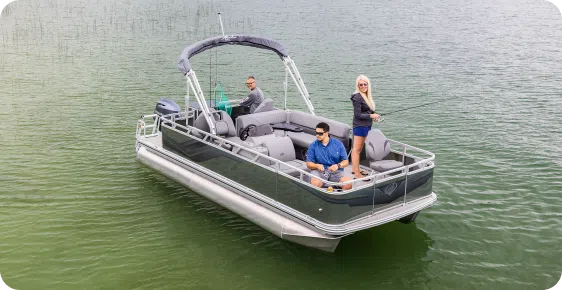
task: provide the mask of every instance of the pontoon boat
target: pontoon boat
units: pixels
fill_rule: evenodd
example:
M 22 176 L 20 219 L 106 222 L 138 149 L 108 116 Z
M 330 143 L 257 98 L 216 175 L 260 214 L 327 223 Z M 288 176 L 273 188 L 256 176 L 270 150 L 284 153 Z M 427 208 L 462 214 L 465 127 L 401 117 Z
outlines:
M 326 182 L 321 189 L 310 184 L 311 172 L 306 168 L 305 155 L 308 147 L 315 139 L 315 126 L 320 122 L 329 123 L 331 138 L 341 139 L 349 153 L 353 140 L 350 125 L 316 115 L 307 90 L 294 62 L 282 44 L 272 39 L 246 35 L 229 35 L 206 39 L 184 48 L 177 66 L 187 79 L 187 94 L 185 98 L 185 108 L 181 109 L 175 102 L 168 100 L 158 101 L 154 114 L 142 116 L 137 125 L 136 134 L 136 156 L 141 162 L 222 206 L 251 221 L 283 239 L 322 250 L 333 252 L 342 238 L 353 233 L 397 220 L 406 223 L 414 221 L 420 211 L 432 205 L 437 199 L 432 190 L 434 155 L 430 152 L 386 138 L 380 130 L 371 130 L 366 140 L 365 149 L 361 156 L 361 169 L 370 173 L 364 178 L 350 180 L 353 189 L 342 191 L 342 183 Z M 285 67 L 285 85 L 290 76 L 308 109 L 307 112 L 287 109 L 287 85 L 283 108 L 274 107 L 273 100 L 268 98 L 251 114 L 243 107 L 227 102 L 231 106 L 226 111 L 224 100 L 206 100 L 196 75 L 190 64 L 190 58 L 208 49 L 224 45 L 241 45 L 274 51 L 280 57 Z M 352 177 L 350 165 L 345 170 L 345 174 Z M 190 90 L 197 102 L 190 103 Z M 261 134 L 254 134 L 259 126 Z

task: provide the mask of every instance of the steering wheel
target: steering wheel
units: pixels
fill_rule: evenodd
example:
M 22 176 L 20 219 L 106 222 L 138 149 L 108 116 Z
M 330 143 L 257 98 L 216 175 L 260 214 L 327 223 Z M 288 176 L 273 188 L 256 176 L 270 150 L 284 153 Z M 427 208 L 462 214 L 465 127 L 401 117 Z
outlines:
M 257 126 L 253 124 L 250 124 L 243 129 L 240 134 L 240 138 L 243 142 L 244 141 L 249 137 L 249 131 Z

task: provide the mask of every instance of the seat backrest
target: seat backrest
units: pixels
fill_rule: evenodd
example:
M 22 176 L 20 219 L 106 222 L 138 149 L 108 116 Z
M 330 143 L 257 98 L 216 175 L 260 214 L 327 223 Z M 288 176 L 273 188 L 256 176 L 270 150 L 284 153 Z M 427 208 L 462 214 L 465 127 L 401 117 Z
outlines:
M 286 112 L 282 110 L 274 110 L 270 111 L 239 116 L 236 120 L 236 131 L 239 135 L 243 129 L 250 125 L 259 125 L 286 122 Z
M 348 138 L 351 127 L 348 125 L 338 121 L 331 120 L 321 116 L 313 115 L 312 114 L 299 111 L 292 111 L 290 114 L 290 122 L 297 125 L 310 128 L 314 130 L 317 124 L 321 122 L 327 123 L 330 127 L 330 135 L 336 136 L 344 140 Z
M 268 156 L 279 160 L 285 162 L 291 161 L 296 159 L 296 154 L 294 146 L 292 140 L 286 136 L 282 137 L 273 134 L 269 135 L 255 137 L 249 137 L 246 141 L 255 146 L 261 146 L 266 148 Z M 270 165 L 274 163 L 270 163 Z
M 255 114 L 256 113 L 264 112 L 274 110 L 273 101 L 271 98 L 267 98 L 255 109 L 253 113 Z
M 236 136 L 236 130 L 233 122 L 231 117 L 224 111 L 220 110 L 215 112 L 212 108 L 211 113 L 214 118 L 215 122 L 215 127 L 217 135 L 232 137 Z M 203 114 L 200 114 L 194 123 L 194 127 L 201 130 L 206 132 L 210 132 L 209 126 Z
M 379 161 L 384 159 L 390 152 L 390 143 L 383 133 L 378 129 L 371 129 L 365 139 L 365 147 L 367 158 L 372 161 Z
M 227 132 L 225 133 L 227 137 L 234 137 L 238 134 L 236 134 L 236 129 L 234 123 L 232 119 L 228 113 L 224 111 L 220 110 L 221 111 L 218 111 L 220 115 L 220 121 L 225 122 L 227 127 Z

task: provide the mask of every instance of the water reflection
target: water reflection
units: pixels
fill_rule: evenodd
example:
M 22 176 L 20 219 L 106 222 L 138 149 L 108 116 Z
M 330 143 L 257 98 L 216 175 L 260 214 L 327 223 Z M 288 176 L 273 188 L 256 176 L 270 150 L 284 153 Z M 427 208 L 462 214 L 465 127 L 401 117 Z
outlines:
M 302 282 L 307 280 L 306 285 L 321 288 L 372 288 L 373 285 L 402 284 L 406 287 L 413 283 L 420 284 L 427 280 L 426 269 L 430 261 L 425 257 L 434 242 L 425 232 L 417 228 L 415 223 L 405 224 L 394 222 L 350 235 L 344 238 L 334 253 L 323 252 L 282 240 L 250 222 L 169 180 L 164 176 L 146 171 L 146 175 L 140 176 L 151 189 L 154 198 L 165 200 L 161 203 L 162 217 L 173 231 L 166 238 L 166 243 L 182 243 L 189 247 L 191 253 L 194 251 L 202 253 L 201 259 L 206 256 L 212 257 L 213 271 L 226 277 L 244 277 L 254 284 L 275 285 L 281 288 L 303 288 Z M 271 273 L 291 273 L 289 277 L 282 279 Z M 215 287 L 223 284 L 219 281 L 205 281 Z M 173 195 L 166 194 L 162 196 L 163 192 L 177 192 Z
M 396 222 L 391 223 L 356 233 L 342 239 L 335 253 L 330 254 L 286 243 L 286 247 L 292 259 L 304 264 L 310 270 L 301 273 L 302 278 L 306 280 L 306 276 L 314 276 L 318 275 L 326 277 L 326 281 L 319 279 L 316 283 L 325 283 L 324 287 L 335 288 L 371 288 L 375 285 L 380 285 L 389 282 L 395 285 L 401 281 L 401 277 L 407 277 L 411 278 L 407 283 L 425 280 L 424 273 L 429 261 L 425 259 L 427 253 L 433 242 L 425 232 L 417 228 L 415 223 L 406 225 Z M 395 281 L 389 281 L 389 279 L 398 279 Z

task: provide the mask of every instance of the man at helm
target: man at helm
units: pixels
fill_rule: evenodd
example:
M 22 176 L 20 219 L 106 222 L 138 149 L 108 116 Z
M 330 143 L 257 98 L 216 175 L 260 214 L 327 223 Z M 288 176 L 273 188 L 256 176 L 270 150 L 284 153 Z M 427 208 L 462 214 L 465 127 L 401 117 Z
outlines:
M 250 111 L 250 113 L 253 113 L 258 106 L 263 102 L 264 98 L 263 94 L 260 88 L 258 88 L 254 77 L 253 76 L 249 76 L 246 82 L 246 86 L 250 89 L 250 92 L 248 96 L 240 101 L 240 106 L 242 106 L 249 107 Z

